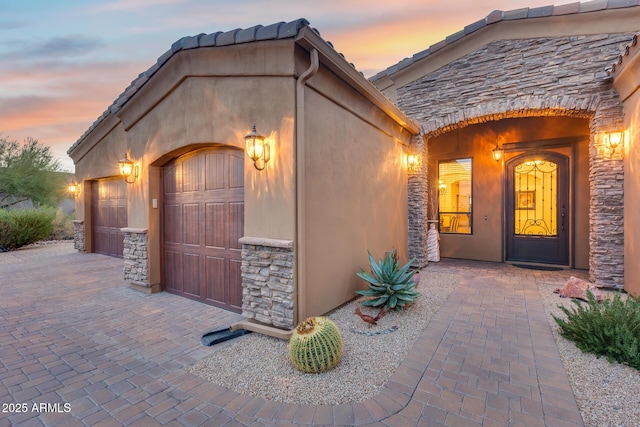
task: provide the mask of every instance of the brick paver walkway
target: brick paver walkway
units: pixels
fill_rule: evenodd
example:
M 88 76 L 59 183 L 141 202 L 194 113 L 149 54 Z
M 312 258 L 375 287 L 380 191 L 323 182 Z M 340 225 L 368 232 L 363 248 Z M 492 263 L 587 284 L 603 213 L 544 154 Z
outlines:
M 209 355 L 212 350 L 199 344 L 200 335 L 207 330 L 226 327 L 242 317 L 187 299 L 164 293 L 149 296 L 129 289 L 122 280 L 122 260 L 99 255 L 74 253 L 70 243 L 0 254 L 0 403 L 6 412 L 0 413 L 0 426 L 107 426 L 130 425 L 141 426 L 172 425 L 181 426 L 288 425 L 489 426 L 578 426 L 583 425 L 539 297 L 536 280 L 561 284 L 569 273 L 531 271 L 500 264 L 444 260 L 427 268 L 460 274 L 460 283 L 379 395 L 361 403 L 330 406 L 295 405 L 269 401 L 232 392 L 186 372 L 184 368 Z

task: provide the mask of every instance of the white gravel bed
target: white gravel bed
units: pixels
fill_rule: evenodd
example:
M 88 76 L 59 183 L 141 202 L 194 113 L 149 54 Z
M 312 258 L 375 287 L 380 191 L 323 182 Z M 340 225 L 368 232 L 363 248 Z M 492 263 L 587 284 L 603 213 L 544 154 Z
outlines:
M 604 358 L 599 359 L 591 353 L 584 353 L 572 342 L 559 335 L 559 327 L 551 315 L 561 318 L 566 319 L 565 314 L 557 307 L 560 304 L 570 309 L 577 304 L 568 298 L 561 298 L 552 291 L 557 288 L 557 284 L 549 284 L 539 283 L 539 289 L 564 367 L 566 371 L 586 427 L 636 427 L 640 425 L 640 371 L 630 367 L 616 362 L 610 363 Z M 607 296 L 613 297 L 614 292 L 606 291 Z
M 192 366 L 190 372 L 236 392 L 280 402 L 323 405 L 352 403 L 362 401 L 377 395 L 416 341 L 433 316 L 445 302 L 459 281 L 456 275 L 423 270 L 417 291 L 422 294 L 413 305 L 401 312 L 390 311 L 379 321 L 377 326 L 370 327 L 353 312 L 359 304 L 354 301 L 336 310 L 328 315 L 340 328 L 344 346 L 342 358 L 337 367 L 328 372 L 317 374 L 305 374 L 295 369 L 289 361 L 288 342 L 254 333 L 245 335 L 227 345 L 218 345 L 213 348 L 216 353 Z M 363 313 L 375 316 L 379 310 L 362 307 Z

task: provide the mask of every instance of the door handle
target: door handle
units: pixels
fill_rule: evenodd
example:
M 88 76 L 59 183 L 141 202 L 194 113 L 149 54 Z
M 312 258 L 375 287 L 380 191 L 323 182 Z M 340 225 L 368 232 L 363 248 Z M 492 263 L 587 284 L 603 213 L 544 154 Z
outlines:
M 561 216 L 561 230 L 564 231 L 565 217 L 565 213 L 562 213 Z

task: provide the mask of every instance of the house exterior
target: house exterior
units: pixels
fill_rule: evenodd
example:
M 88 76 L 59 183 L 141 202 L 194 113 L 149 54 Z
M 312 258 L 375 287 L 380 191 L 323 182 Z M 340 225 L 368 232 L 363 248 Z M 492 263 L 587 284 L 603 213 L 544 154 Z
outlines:
M 640 235 L 637 212 L 638 125 L 640 114 L 637 35 L 640 31 L 639 1 L 598 1 L 494 13 L 367 80 L 304 20 L 182 38 L 149 69 L 141 74 L 69 150 L 82 186 L 76 201 L 75 239 L 77 250 L 123 257 L 125 279 L 135 288 L 147 292 L 166 291 L 239 312 L 256 322 L 289 330 L 307 316 L 323 314 L 353 298 L 354 291 L 364 286 L 354 273 L 368 266 L 367 249 L 377 258 L 396 247 L 402 260 L 413 258 L 416 268 L 428 264 L 427 234 L 429 225 L 439 228 L 442 257 L 588 269 L 594 283 L 640 294 L 637 265 L 623 261 L 637 258 Z M 248 156 L 257 151 L 244 143 L 254 124 L 269 146 L 270 159 L 257 164 Z M 126 183 L 118 171 L 118 162 L 124 155 L 133 162 Z M 612 144 L 615 135 L 624 135 L 622 145 Z
M 82 184 L 76 207 L 76 245 L 79 250 L 123 257 L 125 278 L 134 288 L 148 292 L 166 291 L 238 312 L 260 323 L 291 330 L 304 317 L 325 313 L 351 299 L 362 285 L 354 272 L 368 265 L 367 250 L 379 257 L 395 246 L 402 258 L 407 259 L 407 187 L 406 148 L 420 129 L 311 28 L 306 20 L 182 38 L 148 70 L 140 75 L 68 151 L 76 166 L 76 180 Z M 250 134 L 253 124 L 269 145 L 269 161 L 255 164 L 245 153 L 245 135 Z M 119 160 L 126 156 L 132 163 L 127 184 L 119 174 Z
M 625 222 L 629 195 L 626 189 L 633 141 L 614 151 L 608 142 L 611 134 L 622 129 L 632 141 L 638 134 L 628 132 L 638 122 L 629 115 L 638 108 L 628 93 L 621 97 L 608 70 L 640 30 L 640 9 L 637 2 L 596 1 L 502 12 L 498 10 L 435 45 L 374 76 L 371 80 L 409 116 L 420 121 L 424 139 L 411 149 L 422 157 L 421 169 L 410 177 L 410 219 L 409 246 L 418 260 L 426 259 L 425 240 L 429 215 L 439 219 L 442 256 L 503 262 L 555 264 L 590 270 L 591 280 L 599 285 L 618 288 L 638 286 L 625 270 L 624 256 L 630 254 L 634 227 Z M 433 213 L 425 208 L 431 199 Z M 497 161 L 493 159 L 494 152 L 502 157 Z

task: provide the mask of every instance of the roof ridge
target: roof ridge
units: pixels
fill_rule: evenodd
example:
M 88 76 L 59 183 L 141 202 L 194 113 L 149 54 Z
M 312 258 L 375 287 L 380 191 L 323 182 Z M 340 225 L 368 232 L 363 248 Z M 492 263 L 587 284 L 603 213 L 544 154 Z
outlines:
M 428 48 L 402 60 L 369 78 L 372 82 L 392 74 L 428 56 L 486 26 L 503 21 L 538 18 L 552 16 L 567 15 L 585 13 L 609 9 L 617 9 L 622 8 L 635 7 L 640 5 L 640 0 L 592 0 L 585 2 L 577 2 L 555 6 L 553 5 L 530 8 L 523 8 L 506 11 L 495 10 L 484 18 L 466 26 L 461 30 L 432 45 Z

